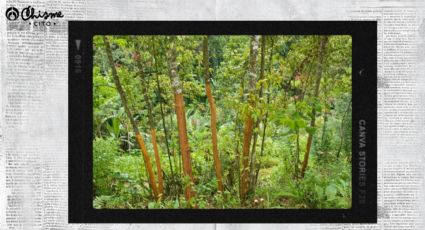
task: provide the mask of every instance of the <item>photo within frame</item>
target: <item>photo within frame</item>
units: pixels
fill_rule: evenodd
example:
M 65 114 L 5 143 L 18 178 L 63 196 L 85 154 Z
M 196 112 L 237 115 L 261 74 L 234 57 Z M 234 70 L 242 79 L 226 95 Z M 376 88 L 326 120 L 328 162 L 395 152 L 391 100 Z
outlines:
M 373 223 L 376 219 L 376 22 L 103 22 L 78 22 L 69 22 L 69 114 L 70 129 L 69 178 L 69 222 L 106 223 L 146 222 L 151 223 L 190 222 L 197 223 L 262 222 L 321 223 L 334 222 Z

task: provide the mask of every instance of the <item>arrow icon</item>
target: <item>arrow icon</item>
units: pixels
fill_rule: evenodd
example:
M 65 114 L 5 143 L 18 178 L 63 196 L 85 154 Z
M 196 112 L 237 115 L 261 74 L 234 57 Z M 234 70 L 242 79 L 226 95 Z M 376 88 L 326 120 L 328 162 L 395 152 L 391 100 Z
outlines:
M 81 40 L 80 39 L 76 39 L 75 41 L 77 50 L 78 52 L 80 48 Z

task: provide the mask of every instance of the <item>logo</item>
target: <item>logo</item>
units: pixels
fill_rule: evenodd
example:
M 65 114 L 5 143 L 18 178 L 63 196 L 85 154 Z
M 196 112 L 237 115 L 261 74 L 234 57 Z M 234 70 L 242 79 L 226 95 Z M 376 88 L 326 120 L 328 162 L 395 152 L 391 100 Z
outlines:
M 17 20 L 19 16 L 19 12 L 17 8 L 13 7 L 9 7 L 6 11 L 6 18 L 11 21 Z
M 13 6 L 6 9 L 6 18 L 10 21 L 15 21 L 19 19 L 20 18 L 24 21 L 26 21 L 31 20 L 28 25 L 41 26 L 47 26 L 56 25 L 56 22 L 51 22 L 50 20 L 59 18 L 63 18 L 64 16 L 61 11 L 53 12 L 43 11 L 37 10 L 33 7 L 32 6 L 28 6 L 19 10 Z

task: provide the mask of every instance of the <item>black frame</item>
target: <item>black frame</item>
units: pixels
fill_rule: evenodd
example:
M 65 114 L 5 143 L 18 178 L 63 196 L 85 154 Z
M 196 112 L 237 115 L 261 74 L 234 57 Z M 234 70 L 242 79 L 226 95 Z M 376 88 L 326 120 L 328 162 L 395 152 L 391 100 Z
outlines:
M 69 70 L 69 223 L 235 223 L 377 223 L 377 21 L 224 21 L 69 21 Z M 92 95 L 93 35 L 217 35 L 227 35 L 351 35 L 353 44 L 352 57 L 352 177 L 352 208 L 348 209 L 157 209 L 153 210 L 137 209 L 94 209 L 92 194 Z M 366 145 L 361 145 L 365 141 Z

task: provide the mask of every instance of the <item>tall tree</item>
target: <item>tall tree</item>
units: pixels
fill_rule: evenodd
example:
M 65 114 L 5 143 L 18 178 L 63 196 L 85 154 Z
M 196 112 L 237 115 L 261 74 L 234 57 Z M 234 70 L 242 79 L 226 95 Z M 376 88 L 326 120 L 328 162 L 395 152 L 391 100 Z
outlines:
M 250 160 L 250 184 L 249 189 L 251 190 L 255 190 L 255 183 L 256 175 L 255 171 L 256 161 L 256 149 L 258 134 L 258 129 L 260 121 L 258 118 L 255 122 L 254 128 L 253 141 Z M 263 83 L 265 83 L 260 81 L 264 79 L 265 52 L 266 44 L 266 37 L 263 35 L 261 38 L 261 50 L 260 73 L 259 80 L 261 83 L 259 91 L 259 100 L 261 100 L 263 93 Z
M 316 76 L 315 86 L 314 93 L 314 97 L 317 99 L 319 95 L 320 83 L 322 75 L 324 61 L 325 51 L 326 45 L 328 41 L 328 36 L 323 36 L 320 41 L 319 52 L 319 57 Z M 301 177 L 303 177 L 305 173 L 305 171 L 308 165 L 309 158 L 312 142 L 314 132 L 309 132 L 308 137 L 306 151 L 303 162 L 301 170 Z M 313 106 L 311 114 L 311 118 L 310 127 L 313 128 L 315 127 L 316 111 L 316 106 Z
M 119 79 L 115 66 L 109 41 L 107 37 L 103 35 L 103 39 L 109 63 L 116 88 L 118 91 L 126 114 L 129 119 L 136 137 L 136 140 L 142 153 L 145 165 L 148 173 L 149 181 L 150 186 L 154 195 L 155 199 L 159 199 L 159 193 L 155 181 L 154 174 L 150 160 L 150 158 L 145 145 L 144 140 L 140 133 L 136 122 L 129 108 L 126 96 Z
M 147 84 L 148 84 L 148 80 L 145 75 L 141 61 L 140 55 L 138 50 L 136 50 L 134 57 L 138 70 L 141 83 L 142 92 L 148 113 L 148 122 L 150 129 L 151 139 L 155 157 L 155 161 L 157 169 L 158 185 L 159 195 L 162 196 L 164 191 L 163 190 L 164 186 L 162 170 L 161 163 L 160 155 L 157 142 L 155 124 L 152 112 L 152 107 L 148 93 L 148 89 Z M 135 46 L 138 47 L 138 45 Z
M 209 61 L 208 40 L 208 36 L 205 36 L 203 40 L 203 64 L 204 68 L 205 88 L 206 93 L 210 107 L 211 117 L 211 124 L 212 146 L 214 164 L 216 176 L 217 177 L 218 189 L 219 191 L 223 192 L 222 172 L 221 169 L 221 161 L 219 156 L 217 140 L 217 126 L 216 121 L 217 119 L 215 102 L 212 93 L 210 81 L 211 81 L 209 71 Z
M 163 104 L 164 100 L 162 96 L 162 89 L 160 85 L 159 76 L 159 68 L 158 64 L 159 62 L 156 49 L 155 40 L 154 36 L 152 36 L 152 57 L 154 64 L 154 73 L 156 82 L 157 90 L 157 96 L 159 99 L 160 112 L 165 140 L 165 143 L 167 152 L 172 179 L 177 197 L 179 196 L 179 195 L 176 182 L 176 176 L 173 169 L 173 165 L 171 160 L 171 156 L 173 156 L 174 161 L 175 160 L 174 151 L 172 153 L 170 150 L 169 140 L 169 136 L 168 131 L 166 126 L 164 108 Z M 176 167 L 176 163 L 174 166 Z
M 185 107 L 183 95 L 183 89 L 178 72 L 177 68 L 178 64 L 176 58 L 177 54 L 175 37 L 171 37 L 170 46 L 167 52 L 168 65 L 171 82 L 173 87 L 175 103 L 175 109 L 177 118 L 179 141 L 182 159 L 183 172 L 185 177 L 189 179 L 187 182 L 185 189 L 185 194 L 186 200 L 190 200 L 193 195 L 191 188 L 191 184 L 193 183 L 193 178 L 191 162 L 190 149 L 188 140 L 186 122 L 185 111 Z
M 251 37 L 250 47 L 249 68 L 248 76 L 249 74 L 248 97 L 248 104 L 250 108 L 248 114 L 246 114 L 243 136 L 242 164 L 242 169 L 240 194 L 242 202 L 246 199 L 246 195 L 248 191 L 249 185 L 249 165 L 250 145 L 253 133 L 254 119 L 252 115 L 252 111 L 255 107 L 255 90 L 257 78 L 256 70 L 256 66 L 259 44 L 259 36 L 255 35 Z
M 269 111 L 267 110 L 265 114 L 265 116 L 262 122 L 263 123 L 262 138 L 260 148 L 260 157 L 263 156 L 264 149 L 265 143 L 265 139 L 268 121 L 268 119 Z M 271 74 L 271 69 L 273 56 L 274 40 L 272 36 L 271 39 L 271 45 L 269 57 L 268 66 L 268 74 Z M 266 104 L 269 105 L 270 103 L 270 86 L 271 84 L 269 82 L 267 89 L 267 97 Z M 255 174 L 255 185 L 257 185 L 258 177 L 261 166 L 261 160 Z
M 240 197 L 241 197 L 241 185 L 242 187 L 241 177 L 240 162 L 241 164 L 240 150 L 239 146 L 241 137 L 242 126 L 240 116 L 240 112 L 238 111 L 237 110 L 234 129 L 235 147 L 235 162 L 234 166 L 236 169 L 237 178 L 238 182 L 238 189 Z M 244 81 L 245 81 L 244 77 L 247 73 L 243 73 L 243 74 L 240 78 L 240 88 L 238 98 L 239 96 L 241 103 L 244 99 L 245 87 Z

